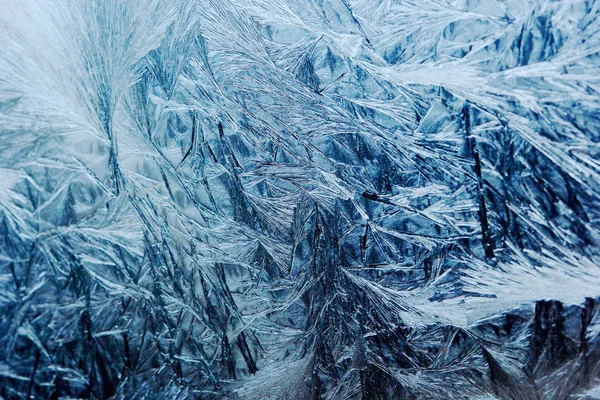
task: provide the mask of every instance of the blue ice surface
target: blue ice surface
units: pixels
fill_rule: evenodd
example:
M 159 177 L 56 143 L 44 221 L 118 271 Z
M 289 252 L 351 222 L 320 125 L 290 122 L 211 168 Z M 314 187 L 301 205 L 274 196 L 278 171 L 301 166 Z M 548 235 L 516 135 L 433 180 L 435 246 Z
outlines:
M 0 9 L 0 399 L 479 399 L 599 399 L 600 353 L 600 31 L 600 2 L 593 0 L 166 0 L 3 0 Z

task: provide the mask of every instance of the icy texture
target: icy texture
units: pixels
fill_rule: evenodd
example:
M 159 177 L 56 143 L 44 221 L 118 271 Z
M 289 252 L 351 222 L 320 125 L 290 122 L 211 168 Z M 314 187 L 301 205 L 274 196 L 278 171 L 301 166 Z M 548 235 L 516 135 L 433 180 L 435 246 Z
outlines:
M 189 399 L 536 399 L 599 398 L 600 338 L 600 0 L 2 0 L 0 4 L 0 395 L 4 399 L 48 398 Z

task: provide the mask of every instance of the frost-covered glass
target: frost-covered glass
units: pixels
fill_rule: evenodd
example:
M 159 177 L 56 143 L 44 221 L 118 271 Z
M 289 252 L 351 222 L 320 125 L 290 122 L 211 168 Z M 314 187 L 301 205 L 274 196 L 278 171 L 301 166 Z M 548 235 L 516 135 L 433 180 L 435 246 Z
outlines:
M 402 399 L 558 399 L 600 399 L 600 0 L 0 0 L 0 399 Z

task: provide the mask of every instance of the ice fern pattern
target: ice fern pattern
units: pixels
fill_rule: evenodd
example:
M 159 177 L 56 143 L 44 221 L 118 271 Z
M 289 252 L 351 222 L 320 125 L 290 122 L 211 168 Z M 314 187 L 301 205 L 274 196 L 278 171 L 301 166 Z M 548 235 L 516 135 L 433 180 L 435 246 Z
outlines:
M 558 400 L 600 399 L 600 0 L 2 0 L 0 8 L 0 399 L 400 399 Z

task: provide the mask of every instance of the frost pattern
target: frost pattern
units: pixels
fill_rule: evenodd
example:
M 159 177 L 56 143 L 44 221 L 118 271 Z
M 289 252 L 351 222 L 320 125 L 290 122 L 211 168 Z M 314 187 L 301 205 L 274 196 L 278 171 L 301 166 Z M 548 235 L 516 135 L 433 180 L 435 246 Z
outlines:
M 600 1 L 592 0 L 4 0 L 0 5 L 0 361 L 0 397 L 8 399 L 50 398 L 183 399 L 599 399 L 600 341 Z

